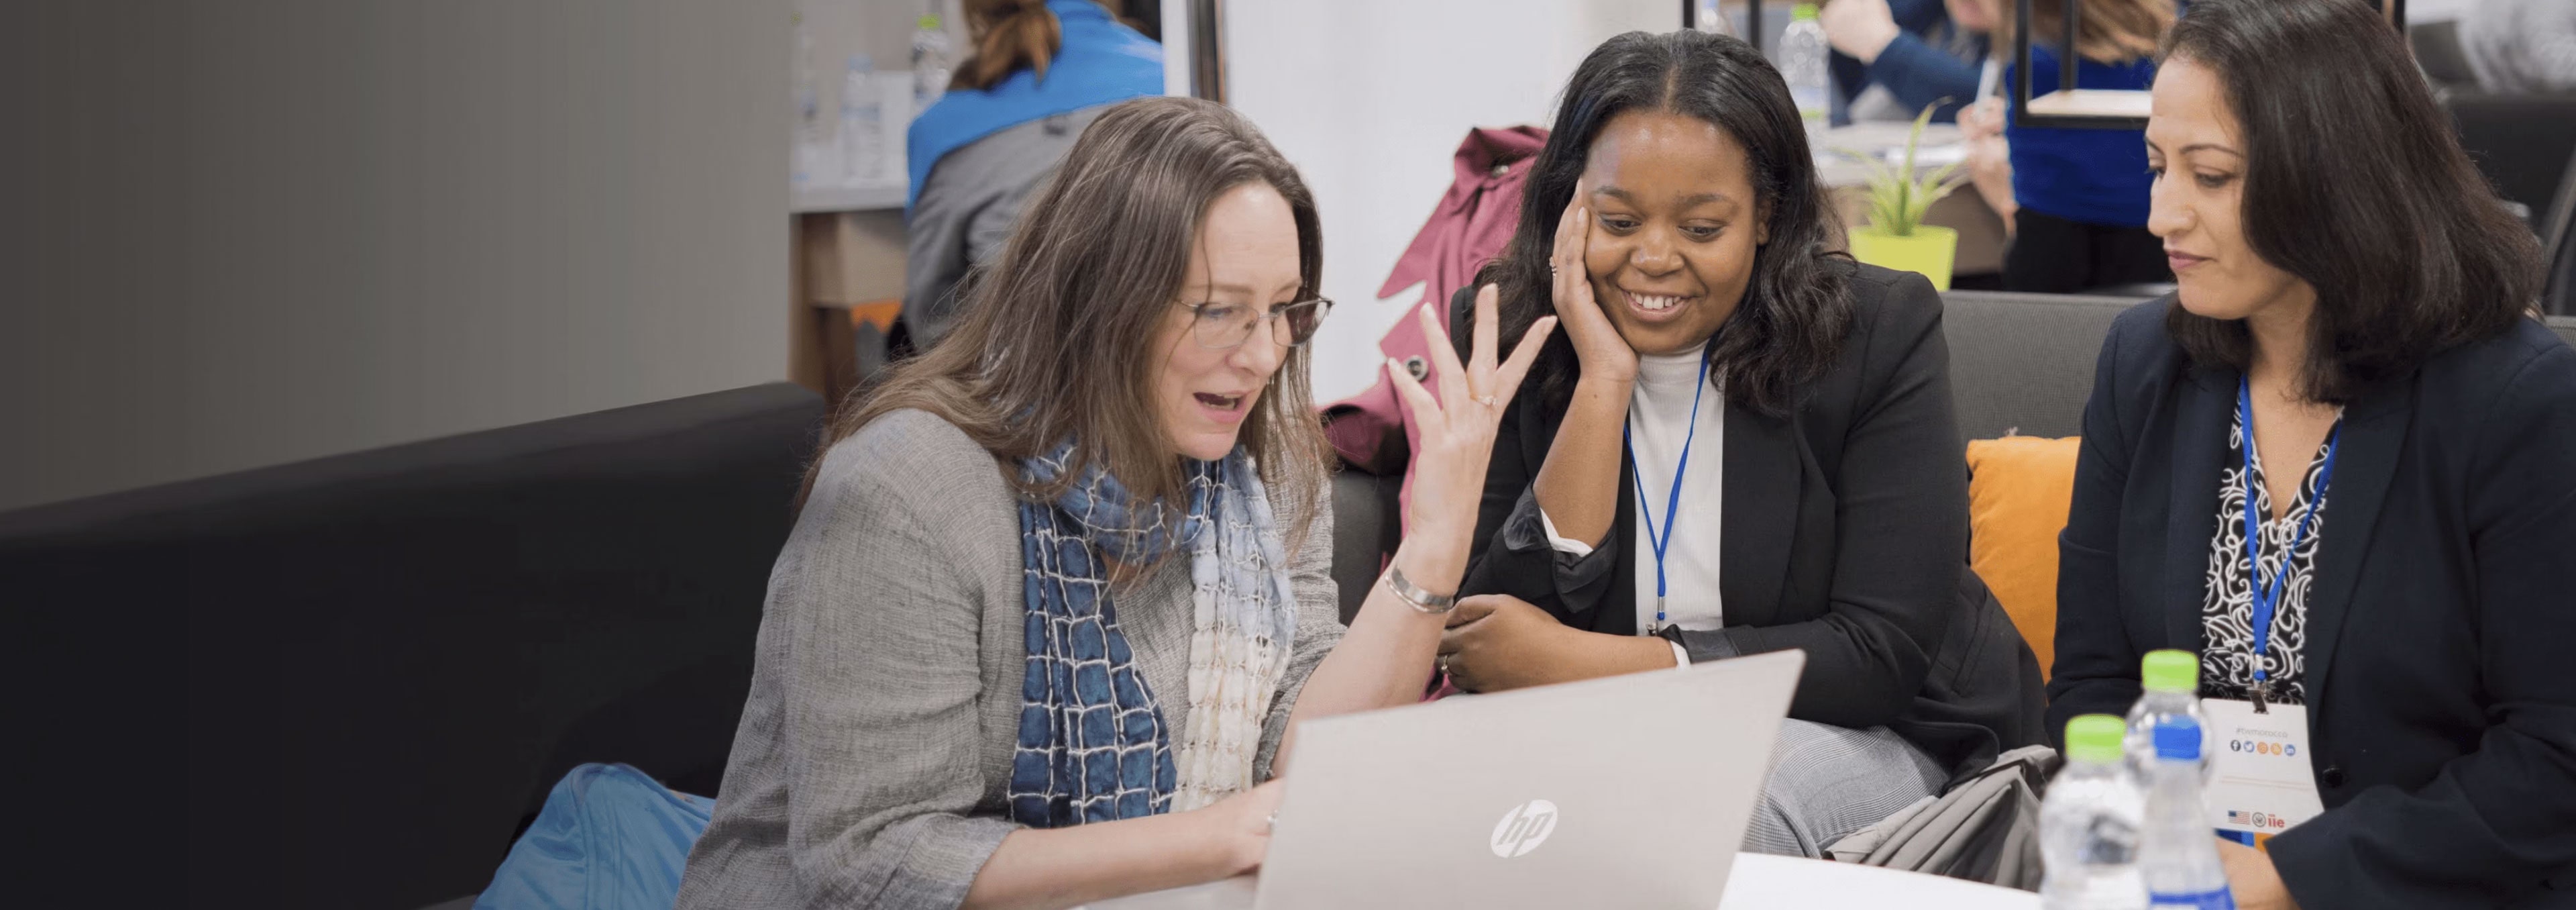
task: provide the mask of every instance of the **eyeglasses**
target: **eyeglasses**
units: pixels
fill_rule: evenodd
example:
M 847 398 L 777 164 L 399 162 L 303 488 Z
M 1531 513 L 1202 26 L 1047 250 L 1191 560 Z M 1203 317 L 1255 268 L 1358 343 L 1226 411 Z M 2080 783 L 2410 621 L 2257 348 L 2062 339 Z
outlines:
M 1186 305 L 1193 313 L 1192 329 L 1195 340 L 1202 348 L 1229 349 L 1240 346 L 1254 335 L 1255 329 L 1267 325 L 1271 339 L 1282 348 L 1294 348 L 1309 342 L 1334 303 L 1330 299 L 1318 297 L 1282 305 L 1264 313 L 1249 305 L 1209 302 Z

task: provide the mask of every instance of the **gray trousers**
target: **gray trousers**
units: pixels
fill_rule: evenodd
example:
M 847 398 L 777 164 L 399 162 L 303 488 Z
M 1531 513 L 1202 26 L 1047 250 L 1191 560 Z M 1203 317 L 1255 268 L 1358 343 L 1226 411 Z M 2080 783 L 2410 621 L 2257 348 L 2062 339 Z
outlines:
M 1885 727 L 1853 729 L 1786 718 L 1775 747 L 1774 762 L 1748 826 L 1743 849 L 1752 852 L 1820 858 L 1832 843 L 1939 791 L 1949 776 L 1929 756 Z

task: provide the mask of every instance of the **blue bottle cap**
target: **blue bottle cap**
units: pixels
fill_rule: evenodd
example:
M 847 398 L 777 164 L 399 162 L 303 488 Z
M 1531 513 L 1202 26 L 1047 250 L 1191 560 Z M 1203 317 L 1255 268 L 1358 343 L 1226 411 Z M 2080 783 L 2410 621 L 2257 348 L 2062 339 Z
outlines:
M 2202 744 L 2200 726 L 2189 718 L 2170 717 L 2159 720 L 2152 732 L 2153 742 L 2158 759 L 2198 761 Z

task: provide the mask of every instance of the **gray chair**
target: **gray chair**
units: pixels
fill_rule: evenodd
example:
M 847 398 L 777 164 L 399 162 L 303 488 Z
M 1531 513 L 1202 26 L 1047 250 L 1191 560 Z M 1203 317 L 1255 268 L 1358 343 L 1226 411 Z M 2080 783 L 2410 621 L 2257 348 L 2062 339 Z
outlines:
M 2576 154 L 2576 94 L 2510 95 L 2463 93 L 2444 99 L 2463 146 L 2504 200 L 2524 206 L 2536 232 L 2547 229 L 2541 218 L 2555 200 L 2571 154 Z
M 2554 201 L 2538 221 L 2544 246 L 2544 254 L 2550 262 L 2543 294 L 2542 312 L 2556 316 L 2576 315 L 2576 153 L 2571 153 Z
M 1395 551 L 1401 535 L 1400 491 L 1403 475 L 1378 476 L 1342 464 L 1333 481 L 1335 535 L 1331 573 L 1338 587 L 1340 617 L 1345 626 L 1352 621 L 1383 568 L 1383 561 Z
M 2476 88 L 2476 76 L 2458 39 L 2458 23 L 2452 19 L 2442 21 L 2410 24 L 2407 29 L 2409 42 L 2419 66 L 2430 81 L 2438 88 L 2460 91 L 2470 91 Z
M 1955 291 L 1945 294 L 1944 329 L 1950 352 L 1952 392 L 1962 441 L 2014 434 L 2053 437 L 2078 435 L 2101 344 L 2115 318 L 2145 298 Z
M 2543 311 L 2553 317 L 2553 326 L 2557 325 L 2556 319 L 2576 317 L 2576 231 L 2561 232 L 2553 254 L 2554 258 L 2543 296 Z
M 2090 392 L 2097 356 L 2111 323 L 2122 312 L 2142 301 L 2122 298 L 1956 291 L 1945 294 L 1944 333 L 1949 343 L 1954 404 L 1963 440 L 1994 438 L 2016 431 L 2021 435 L 2059 437 L 2080 435 L 2083 408 Z M 2576 346 L 2576 317 L 2550 316 L 2545 322 L 2572 346 Z

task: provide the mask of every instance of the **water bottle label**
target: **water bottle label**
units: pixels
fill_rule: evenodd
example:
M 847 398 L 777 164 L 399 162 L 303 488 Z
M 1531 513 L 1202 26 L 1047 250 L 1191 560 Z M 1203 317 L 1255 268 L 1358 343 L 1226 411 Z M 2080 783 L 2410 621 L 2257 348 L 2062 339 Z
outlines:
M 2222 887 L 2211 891 L 2195 893 L 2150 893 L 2150 906 L 2157 908 L 2190 908 L 2194 910 L 2236 910 L 2229 888 Z

